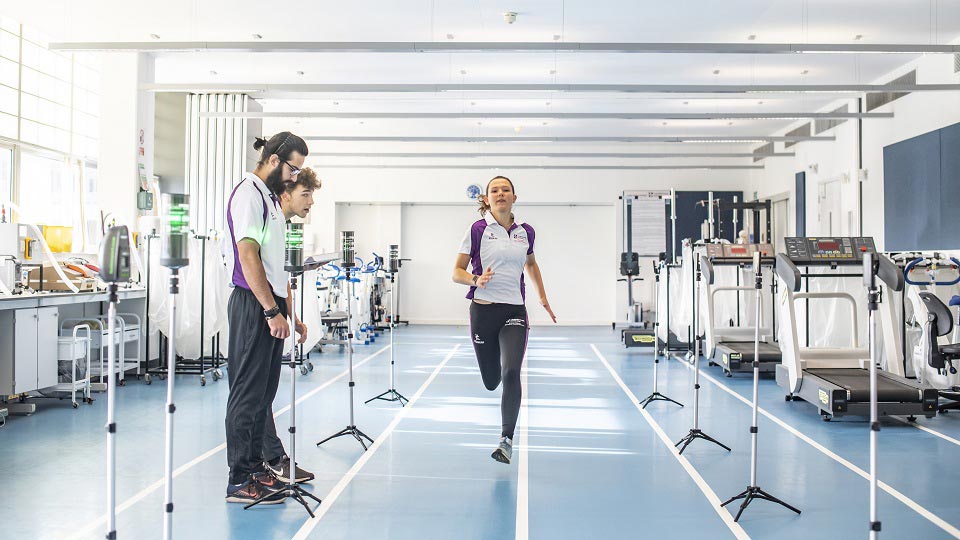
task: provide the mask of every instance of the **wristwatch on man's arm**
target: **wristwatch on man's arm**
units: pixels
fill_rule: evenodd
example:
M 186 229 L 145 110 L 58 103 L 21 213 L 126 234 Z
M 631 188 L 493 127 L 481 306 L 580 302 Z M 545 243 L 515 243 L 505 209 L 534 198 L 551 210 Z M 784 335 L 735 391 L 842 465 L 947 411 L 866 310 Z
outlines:
M 275 305 L 272 309 L 266 310 L 263 311 L 264 317 L 269 320 L 280 314 L 281 311 L 279 306 Z
M 476 285 L 480 276 L 476 275 L 473 275 L 472 280 L 473 284 Z

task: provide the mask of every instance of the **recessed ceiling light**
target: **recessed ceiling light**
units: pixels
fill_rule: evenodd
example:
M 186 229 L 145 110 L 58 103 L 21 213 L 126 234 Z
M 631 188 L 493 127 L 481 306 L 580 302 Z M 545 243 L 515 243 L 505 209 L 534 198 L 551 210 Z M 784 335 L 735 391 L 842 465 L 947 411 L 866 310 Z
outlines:
M 718 75 L 720 74 L 720 70 L 718 69 L 714 70 L 713 73 L 714 75 Z
M 456 38 L 455 37 L 453 34 L 448 33 L 446 36 L 448 40 L 452 40 Z
M 161 38 L 160 37 L 158 34 L 152 33 L 150 35 L 151 38 L 156 40 Z
M 257 40 L 262 39 L 263 36 L 260 34 L 254 33 L 253 35 L 252 33 L 252 38 Z
M 747 39 L 750 41 L 752 41 L 756 40 L 757 35 L 749 35 Z

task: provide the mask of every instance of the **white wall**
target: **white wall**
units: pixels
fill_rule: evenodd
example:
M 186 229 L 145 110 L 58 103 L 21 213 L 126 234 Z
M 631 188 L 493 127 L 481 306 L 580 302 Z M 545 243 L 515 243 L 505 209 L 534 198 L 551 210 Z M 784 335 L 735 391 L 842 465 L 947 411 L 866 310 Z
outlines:
M 797 156 L 790 158 L 766 159 L 766 169 L 752 172 L 753 189 L 761 198 L 784 192 L 791 193 L 791 213 L 795 207 L 795 172 L 807 171 L 807 235 L 814 235 L 824 232 L 817 220 L 819 212 L 818 189 L 820 183 L 838 178 L 843 178 L 840 206 L 845 218 L 849 212 L 854 224 L 858 223 L 857 121 L 851 120 L 823 135 L 836 135 L 836 141 L 824 142 L 804 142 L 792 147 Z M 864 119 L 863 124 L 863 235 L 874 237 L 879 248 L 883 249 L 884 206 L 883 195 L 883 147 L 960 121 L 960 91 L 913 93 L 871 112 L 894 112 L 893 119 Z M 949 55 L 930 55 L 911 62 L 875 83 L 885 82 L 916 68 L 918 83 L 960 83 L 960 74 L 953 73 L 953 57 Z M 851 112 L 856 110 L 856 101 L 849 100 Z M 844 101 L 840 101 L 825 110 L 840 106 Z M 796 220 L 791 215 L 791 233 Z M 845 231 L 854 236 L 858 230 Z M 817 167 L 816 172 L 810 168 L 814 163 Z M 782 143 L 777 143 L 778 152 L 782 147 Z
M 137 53 L 108 53 L 103 56 L 102 85 L 98 171 L 98 201 L 104 212 L 111 212 L 117 217 L 117 221 L 135 228 L 137 220 L 136 197 L 139 186 L 138 162 L 143 162 L 148 180 L 153 174 L 153 95 L 138 91 L 139 81 L 152 81 L 153 63 L 149 56 Z M 139 131 L 144 130 L 144 156 L 139 156 Z
M 495 174 L 505 174 L 515 181 L 518 197 L 517 214 L 524 220 L 524 204 L 583 204 L 604 205 L 600 211 L 605 218 L 602 222 L 574 223 L 587 235 L 605 242 L 609 239 L 607 251 L 601 256 L 584 256 L 571 249 L 568 264 L 561 269 L 563 278 L 551 285 L 559 271 L 544 267 L 548 289 L 576 288 L 586 294 L 597 294 L 599 305 L 609 312 L 604 319 L 605 323 L 621 320 L 626 312 L 626 286 L 616 281 L 621 241 L 621 212 L 618 198 L 624 190 L 694 189 L 743 190 L 749 188 L 750 177 L 743 171 L 610 171 L 552 170 L 492 171 L 353 169 L 317 168 L 324 187 L 314 195 L 316 201 L 306 231 L 318 251 L 337 251 L 338 222 L 337 211 L 337 203 L 380 203 L 384 204 L 419 203 L 450 205 L 470 205 L 465 188 L 474 183 L 485 186 L 487 180 Z M 432 235 L 449 227 L 456 238 L 452 248 L 444 244 L 444 253 L 452 253 L 475 211 L 464 206 L 460 215 L 467 216 L 455 223 L 433 222 L 416 232 L 404 225 L 404 234 Z M 404 289 L 400 312 L 404 319 L 410 313 L 429 313 L 432 305 L 442 295 L 406 294 Z M 644 282 L 635 286 L 644 305 L 653 305 L 652 284 Z M 538 240 L 563 234 L 533 224 L 539 232 Z M 450 254 L 442 262 L 442 280 L 449 282 Z M 406 246 L 401 241 L 401 255 L 408 256 Z M 649 264 L 644 262 L 642 269 L 647 273 Z M 595 151 L 617 151 L 597 147 Z M 584 320 L 573 316 L 565 320 Z M 462 298 L 461 290 L 453 298 Z

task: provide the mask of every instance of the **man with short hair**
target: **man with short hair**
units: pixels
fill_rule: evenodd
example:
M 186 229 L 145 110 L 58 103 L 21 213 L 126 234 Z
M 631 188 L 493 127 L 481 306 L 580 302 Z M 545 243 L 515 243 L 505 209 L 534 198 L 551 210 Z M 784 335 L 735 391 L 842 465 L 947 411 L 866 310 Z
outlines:
M 283 191 L 278 198 L 284 218 L 288 221 L 294 217 L 305 218 L 314 203 L 313 192 L 322 186 L 313 169 L 303 168 L 292 182 L 287 182 Z M 266 469 L 272 473 L 281 483 L 289 483 L 290 461 L 277 434 L 272 409 L 266 416 L 266 424 L 264 430 L 262 456 Z M 314 479 L 314 474 L 296 466 L 296 483 L 307 482 Z M 301 334 L 299 342 L 303 343 L 306 338 L 306 332 L 297 331 Z

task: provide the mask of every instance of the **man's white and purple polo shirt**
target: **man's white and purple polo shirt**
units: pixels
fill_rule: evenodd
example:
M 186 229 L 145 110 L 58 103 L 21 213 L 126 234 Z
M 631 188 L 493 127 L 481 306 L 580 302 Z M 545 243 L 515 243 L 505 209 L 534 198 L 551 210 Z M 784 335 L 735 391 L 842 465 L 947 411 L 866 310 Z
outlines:
M 525 299 L 524 266 L 528 255 L 533 254 L 535 234 L 533 227 L 526 223 L 521 223 L 515 219 L 509 230 L 504 229 L 491 214 L 484 219 L 477 220 L 467 231 L 460 246 L 459 253 L 470 255 L 470 271 L 476 275 L 482 275 L 488 268 L 492 268 L 494 275 L 485 288 L 471 287 L 466 298 L 513 305 L 523 305 Z
M 241 267 L 237 245 L 244 238 L 252 239 L 260 246 L 259 253 L 267 279 L 274 295 L 286 299 L 288 273 L 284 270 L 285 254 L 285 220 L 278 200 L 261 179 L 249 171 L 232 192 L 227 207 L 227 221 L 231 247 L 225 255 L 232 286 L 250 290 Z

